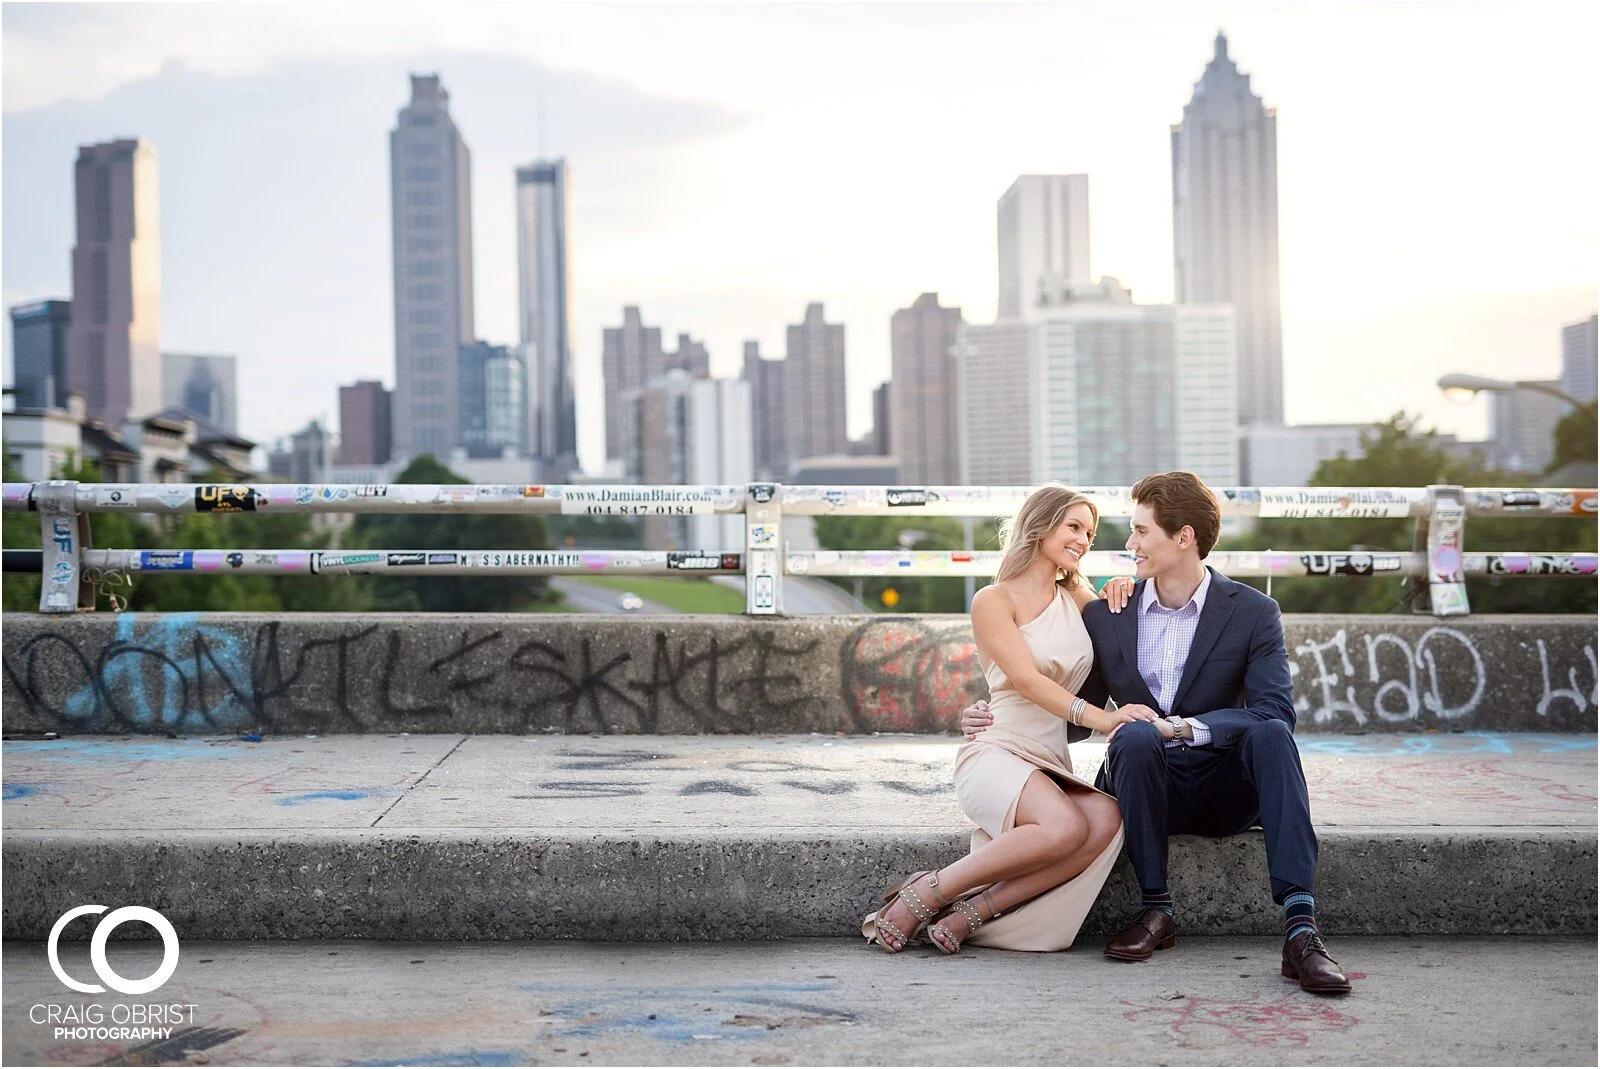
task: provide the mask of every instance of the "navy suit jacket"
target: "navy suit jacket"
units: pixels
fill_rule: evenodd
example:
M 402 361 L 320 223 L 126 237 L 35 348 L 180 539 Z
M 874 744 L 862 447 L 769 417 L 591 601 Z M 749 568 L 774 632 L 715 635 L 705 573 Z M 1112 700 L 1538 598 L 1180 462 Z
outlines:
M 1210 728 L 1212 749 L 1235 747 L 1244 729 L 1265 720 L 1280 719 L 1293 729 L 1296 717 L 1279 605 L 1271 597 L 1211 570 L 1211 584 L 1171 708 L 1172 714 L 1199 719 Z M 1078 693 L 1094 704 L 1104 705 L 1108 695 L 1120 705 L 1143 704 L 1161 711 L 1138 669 L 1139 611 L 1146 581 L 1140 581 L 1123 613 L 1112 614 L 1103 600 L 1091 603 L 1082 614 L 1094 647 L 1094 668 Z

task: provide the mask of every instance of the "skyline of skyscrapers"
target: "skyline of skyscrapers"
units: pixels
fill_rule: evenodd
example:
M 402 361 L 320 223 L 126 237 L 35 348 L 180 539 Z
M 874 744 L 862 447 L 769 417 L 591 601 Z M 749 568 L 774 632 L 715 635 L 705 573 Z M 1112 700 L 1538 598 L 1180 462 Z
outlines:
M 569 172 L 565 158 L 538 161 L 516 169 L 520 334 L 528 376 L 527 406 L 530 420 L 529 449 L 541 462 L 540 478 L 560 482 L 577 468 L 577 435 L 571 321 L 571 274 Z
M 393 449 L 400 458 L 427 452 L 443 458 L 459 443 L 459 347 L 475 342 L 469 150 L 449 112 L 449 96 L 437 74 L 412 76 L 410 102 L 400 110 L 390 140 L 392 206 L 395 384 L 392 403 Z
M 1251 89 L 1249 76 L 1241 72 L 1228 54 L 1226 35 L 1217 33 L 1213 54 L 1171 134 L 1175 289 L 1177 304 L 1229 304 L 1235 308 L 1238 356 L 1238 416 L 1240 423 L 1280 425 L 1285 421 L 1279 265 L 1276 116 Z
M 76 241 L 72 251 L 72 311 L 67 344 L 68 391 L 83 394 L 89 416 L 114 426 L 130 416 L 152 415 L 161 407 L 160 306 L 160 233 L 156 151 L 148 141 L 127 138 L 80 147 L 74 171 Z
M 1226 289 L 1235 296 L 1210 298 L 1236 308 L 1236 407 L 1241 426 L 1281 427 L 1283 395 L 1277 252 L 1275 111 L 1266 107 L 1228 53 L 1227 37 L 1218 33 L 1213 54 L 1171 134 L 1176 292 L 1181 306 Z M 464 396 L 462 353 L 474 350 L 473 319 L 470 153 L 449 109 L 449 95 L 437 75 L 411 75 L 412 97 L 390 134 L 396 377 L 391 429 L 407 425 L 402 380 L 412 378 L 410 412 L 439 422 L 432 447 L 394 442 L 393 456 L 478 448 L 486 431 L 467 415 L 482 406 L 487 427 L 488 397 Z M 539 467 L 540 478 L 563 479 L 576 468 L 576 411 L 571 382 L 581 346 L 572 339 L 570 197 L 567 160 L 556 156 L 515 168 L 521 345 L 495 368 L 524 367 L 525 451 L 534 456 L 571 444 L 571 468 Z M 135 138 L 81 147 L 77 170 L 78 244 L 73 253 L 74 302 L 67 303 L 66 377 L 100 359 L 107 372 L 95 377 L 101 405 L 115 401 L 115 352 L 80 343 L 95 316 L 113 317 L 121 283 L 114 277 L 118 253 L 98 254 L 100 230 L 127 244 L 130 364 L 138 327 L 155 335 L 159 314 L 134 314 L 160 285 L 154 147 Z M 826 324 L 820 303 L 813 303 L 801 323 L 787 327 L 785 357 L 768 361 L 747 343 L 744 364 L 757 422 L 753 432 L 754 464 L 781 479 L 797 459 L 862 450 L 846 434 L 843 324 Z M 998 315 L 1048 319 L 1058 298 L 1081 290 L 1090 280 L 1088 174 L 1020 175 L 996 202 Z M 890 317 L 891 380 L 874 393 L 873 434 L 887 435 L 905 480 L 932 483 L 957 480 L 937 476 L 935 456 L 943 443 L 960 452 L 959 434 L 936 441 L 937 420 L 917 415 L 919 363 L 902 357 L 920 343 L 903 340 L 902 318 L 932 293 Z M 708 377 L 712 360 L 704 344 L 681 332 L 676 350 L 667 351 L 656 327 L 655 353 L 638 378 L 645 383 L 674 366 Z M 1583 373 L 1581 355 L 1593 351 L 1594 316 L 1563 331 L 1563 384 L 1570 364 L 1593 396 L 1593 357 Z M 228 407 L 214 388 L 196 380 L 188 407 L 211 419 Z M 950 345 L 926 335 L 919 360 L 931 367 L 950 359 Z M 615 388 L 606 369 L 607 455 L 612 457 Z M 148 409 L 185 402 L 171 393 L 163 355 L 161 398 Z M 128 154 L 128 193 L 121 192 L 117 152 Z M 449 343 L 439 356 L 430 356 L 430 331 Z M 128 409 L 142 379 L 129 368 Z M 25 365 L 21 332 L 14 335 L 19 369 Z M 960 374 L 943 375 L 952 399 Z M 497 432 L 495 448 L 511 448 Z M 126 206 L 127 227 L 116 216 Z

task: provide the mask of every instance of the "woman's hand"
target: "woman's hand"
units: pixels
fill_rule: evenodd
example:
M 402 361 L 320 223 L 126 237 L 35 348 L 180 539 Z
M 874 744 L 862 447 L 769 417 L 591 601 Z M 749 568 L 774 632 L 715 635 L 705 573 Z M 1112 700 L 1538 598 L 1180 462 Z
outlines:
M 1113 613 L 1120 613 L 1126 606 L 1131 598 L 1136 583 L 1132 576 L 1117 576 L 1107 581 L 1100 593 L 1100 597 L 1107 603 L 1109 610 Z
M 1091 725 L 1094 729 L 1103 733 L 1109 738 L 1126 723 L 1141 722 L 1157 723 L 1161 718 L 1160 714 L 1147 706 L 1139 704 L 1132 704 L 1113 710 L 1105 710 L 1096 720 L 1104 719 L 1104 727 L 1098 723 Z
M 974 739 L 993 723 L 993 714 L 989 711 L 987 701 L 981 700 L 964 710 L 961 724 L 964 737 L 968 740 Z

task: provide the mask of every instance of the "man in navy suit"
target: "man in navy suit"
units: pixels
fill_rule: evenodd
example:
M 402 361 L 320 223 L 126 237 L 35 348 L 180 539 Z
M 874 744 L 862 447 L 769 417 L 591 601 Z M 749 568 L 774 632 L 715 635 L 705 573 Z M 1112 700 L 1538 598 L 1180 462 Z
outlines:
M 1103 601 L 1090 604 L 1082 616 L 1095 650 L 1095 668 L 1078 695 L 1098 705 L 1113 697 L 1120 707 L 1143 706 L 1156 711 L 1161 719 L 1124 724 L 1113 733 L 1096 786 L 1116 797 L 1122 810 L 1127 849 L 1144 898 L 1139 914 L 1109 941 L 1104 954 L 1120 961 L 1144 961 L 1175 944 L 1174 906 L 1167 880 L 1169 835 L 1232 836 L 1259 825 L 1264 831 L 1273 900 L 1286 910 L 1282 973 L 1313 993 L 1344 993 L 1351 987 L 1318 934 L 1314 899 L 1317 848 L 1304 776 L 1292 733 L 1296 717 L 1279 607 L 1270 597 L 1217 573 L 1203 563 L 1220 533 L 1220 510 L 1210 490 L 1190 472 L 1149 475 L 1132 489 L 1135 506 L 1127 548 L 1135 557 L 1138 581 L 1126 612 L 1112 614 Z M 987 707 L 980 703 L 965 713 L 962 726 L 970 737 L 988 725 Z

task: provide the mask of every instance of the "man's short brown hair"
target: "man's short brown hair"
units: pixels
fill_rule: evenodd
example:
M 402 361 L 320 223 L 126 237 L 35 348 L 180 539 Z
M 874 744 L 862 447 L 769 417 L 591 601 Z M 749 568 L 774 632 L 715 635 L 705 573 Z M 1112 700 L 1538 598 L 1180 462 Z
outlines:
M 1156 522 L 1170 538 L 1185 526 L 1193 528 L 1200 557 L 1204 559 L 1215 545 L 1220 533 L 1221 512 L 1216 498 L 1198 477 L 1189 472 L 1176 471 L 1147 476 L 1134 485 L 1131 493 L 1135 502 L 1149 507 Z

